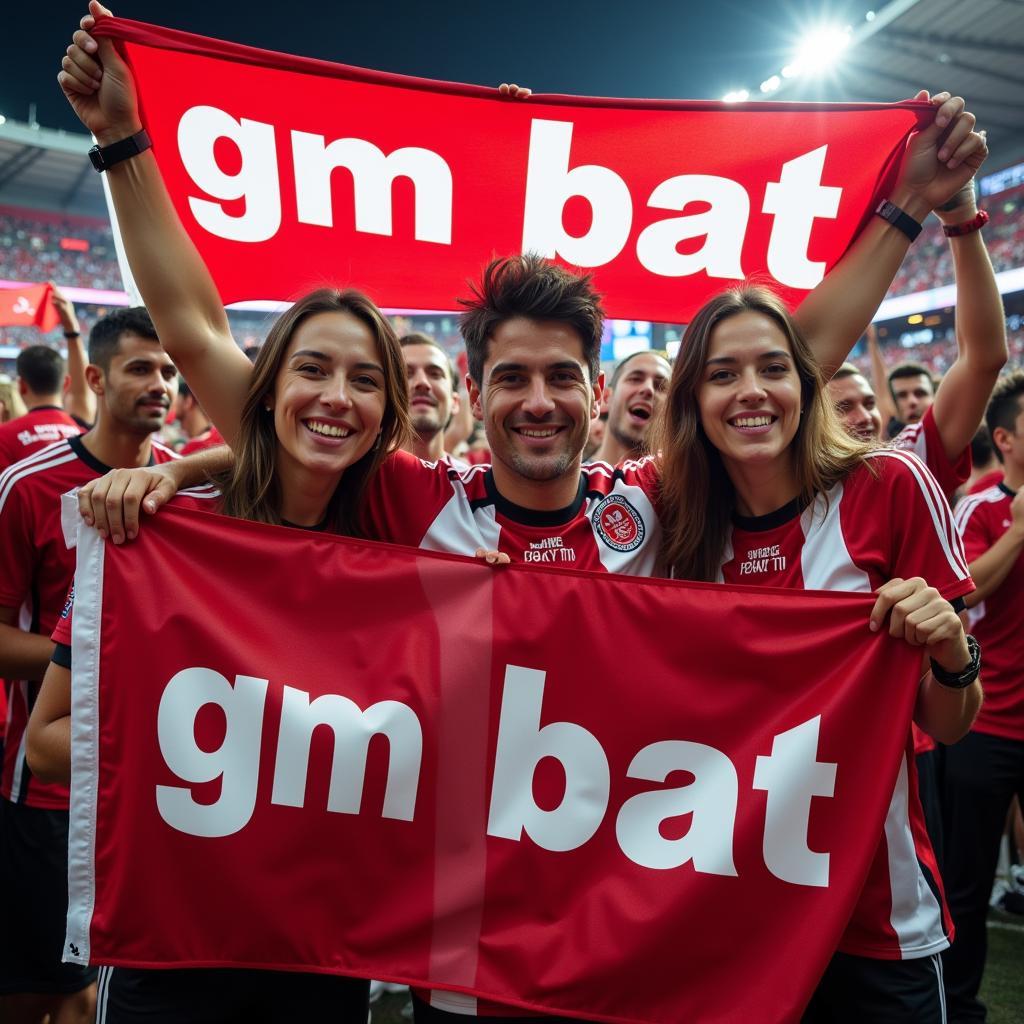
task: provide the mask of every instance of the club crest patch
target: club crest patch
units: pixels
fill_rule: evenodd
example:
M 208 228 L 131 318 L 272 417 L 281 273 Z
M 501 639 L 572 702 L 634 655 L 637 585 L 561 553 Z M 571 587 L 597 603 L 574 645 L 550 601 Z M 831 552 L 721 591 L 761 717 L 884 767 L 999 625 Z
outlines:
M 645 526 L 641 516 L 628 500 L 621 495 L 612 494 L 602 500 L 593 513 L 592 520 L 598 535 L 606 545 L 616 551 L 625 552 L 635 550 L 643 541 L 645 534 Z

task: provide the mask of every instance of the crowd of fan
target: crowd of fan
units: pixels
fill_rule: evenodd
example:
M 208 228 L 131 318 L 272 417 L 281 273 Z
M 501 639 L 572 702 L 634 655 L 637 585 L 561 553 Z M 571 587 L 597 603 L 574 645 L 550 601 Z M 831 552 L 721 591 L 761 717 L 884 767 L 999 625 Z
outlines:
M 950 251 L 940 225 L 934 218 L 930 218 L 908 254 L 889 291 L 890 297 L 919 293 L 953 283 L 954 277 Z M 992 197 L 983 203 L 991 218 L 986 226 L 986 243 L 996 273 L 1020 267 L 1024 262 L 1024 233 L 1020 231 L 1021 214 L 1024 209 L 1024 184 Z
M 38 282 L 56 279 L 65 286 L 96 289 L 121 290 L 123 286 L 110 225 L 97 218 L 36 213 L 5 207 L 0 209 L 0 279 L 24 282 Z M 67 239 L 83 245 L 82 249 L 63 248 L 61 242 Z

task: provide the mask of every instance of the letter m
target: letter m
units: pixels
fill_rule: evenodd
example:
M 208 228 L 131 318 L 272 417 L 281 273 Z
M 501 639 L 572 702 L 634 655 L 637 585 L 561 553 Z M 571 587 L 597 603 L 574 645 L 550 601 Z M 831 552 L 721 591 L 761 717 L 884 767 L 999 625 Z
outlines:
M 383 812 L 383 817 L 409 821 L 413 819 L 422 755 L 422 733 L 418 718 L 408 705 L 394 701 L 382 701 L 362 711 L 353 701 L 341 695 L 326 694 L 310 702 L 308 693 L 288 686 L 283 688 L 281 723 L 277 750 L 272 802 L 279 805 L 300 807 L 304 804 L 312 734 L 318 726 L 327 726 L 333 731 L 334 745 L 327 810 L 340 813 L 358 814 L 361 806 L 368 749 L 371 738 L 378 733 L 387 736 L 390 751 Z
M 298 217 L 301 222 L 329 227 L 333 225 L 331 182 L 334 169 L 344 167 L 352 174 L 355 228 L 358 232 L 392 235 L 392 188 L 396 177 L 407 177 L 413 182 L 415 193 L 415 239 L 451 245 L 453 187 L 450 168 L 438 154 L 420 147 L 404 147 L 386 155 L 376 145 L 357 138 L 344 138 L 325 145 L 324 136 L 298 131 L 291 131 Z

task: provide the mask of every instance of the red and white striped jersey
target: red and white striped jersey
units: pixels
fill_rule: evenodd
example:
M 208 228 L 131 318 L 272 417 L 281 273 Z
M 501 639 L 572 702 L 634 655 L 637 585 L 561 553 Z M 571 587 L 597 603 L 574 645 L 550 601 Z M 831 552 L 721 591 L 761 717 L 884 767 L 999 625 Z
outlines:
M 40 449 L 54 443 L 82 433 L 84 429 L 61 408 L 54 406 L 38 407 L 19 417 L 0 425 L 0 471 Z
M 985 700 L 973 727 L 974 731 L 1014 740 L 1024 740 L 1024 621 L 1021 611 L 1024 594 L 1024 552 L 1018 558 L 1001 584 L 982 602 L 970 610 L 971 628 L 981 646 L 983 661 L 982 676 Z M 1001 483 L 965 498 L 957 506 L 955 517 L 969 562 L 975 561 L 1003 536 L 1013 523 L 1010 505 L 1016 493 Z
M 954 462 L 947 457 L 934 417 L 933 410 L 930 406 L 919 422 L 906 425 L 892 441 L 892 446 L 898 449 L 913 451 L 925 464 L 938 482 L 948 500 L 969 477 L 972 469 L 972 459 L 970 446 L 965 447 Z
M 426 463 L 402 451 L 390 456 L 369 489 L 365 516 L 367 533 L 380 539 L 438 551 L 472 556 L 478 548 L 504 551 L 513 561 L 637 575 L 653 575 L 660 543 L 660 529 L 654 506 L 659 474 L 652 457 L 614 467 L 598 462 L 583 465 L 575 500 L 562 510 L 539 512 L 514 505 L 497 492 L 489 464 L 476 465 L 460 473 L 450 462 Z M 423 990 L 416 994 L 436 1008 L 454 1014 L 482 1017 L 539 1017 L 543 1015 L 459 993 Z
M 405 452 L 397 452 L 388 459 L 369 488 L 364 516 L 368 534 L 379 539 L 439 551 L 472 556 L 478 548 L 505 551 L 513 561 L 636 575 L 653 575 L 661 535 L 652 499 L 657 490 L 658 472 L 652 457 L 613 468 L 601 462 L 583 466 L 576 496 L 568 507 L 553 511 L 537 511 L 514 505 L 497 491 L 489 465 L 478 465 L 460 473 L 450 462 L 426 463 Z
M 49 637 L 61 612 L 74 572 L 75 554 L 66 547 L 61 526 L 60 495 L 104 474 L 109 470 L 86 449 L 79 436 L 47 446 L 9 467 L 0 476 L 0 566 L 0 606 L 18 610 L 17 624 L 23 630 Z M 24 741 L 25 728 L 40 685 L 30 680 L 5 680 L 8 691 L 7 727 L 2 773 L 0 777 L 0 795 L 9 800 L 41 808 L 67 809 L 69 789 L 62 785 L 41 783 L 32 777 L 25 760 Z M 161 463 L 177 457 L 169 448 L 153 441 L 151 463 Z
M 884 448 L 871 454 L 871 465 L 860 467 L 803 510 L 796 503 L 757 519 L 736 518 L 721 570 L 723 582 L 808 589 L 871 592 L 892 578 L 921 576 L 951 601 L 974 589 L 949 506 L 938 483 L 914 454 Z M 947 947 L 952 928 L 919 799 L 912 738 L 910 732 L 876 856 L 856 908 L 839 947 L 842 952 L 879 959 L 912 959 L 929 955 Z

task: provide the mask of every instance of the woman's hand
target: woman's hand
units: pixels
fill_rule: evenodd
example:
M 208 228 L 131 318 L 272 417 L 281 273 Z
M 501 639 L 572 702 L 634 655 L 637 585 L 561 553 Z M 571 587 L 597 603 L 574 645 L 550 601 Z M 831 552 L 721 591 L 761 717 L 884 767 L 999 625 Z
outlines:
M 972 661 L 961 619 L 950 603 L 935 589 L 931 587 L 921 578 L 904 579 L 895 578 L 878 589 L 876 601 L 871 613 L 869 624 L 872 631 L 878 631 L 889 616 L 889 634 L 895 637 L 901 637 L 912 645 L 925 647 L 929 657 L 949 672 L 960 673 Z
M 136 134 L 141 128 L 135 86 L 131 72 L 110 39 L 95 39 L 90 33 L 98 18 L 112 14 L 96 0 L 90 0 L 89 15 L 83 18 L 62 61 L 58 81 L 65 96 L 84 126 L 94 135 L 101 147 Z
M 532 95 L 532 90 L 525 87 L 521 87 L 516 84 L 502 83 L 499 87 L 499 92 L 504 96 L 513 99 L 526 99 Z
M 897 194 L 902 190 L 909 192 L 929 211 L 948 202 L 973 176 L 988 155 L 985 133 L 975 131 L 976 117 L 965 109 L 965 101 L 945 91 L 932 96 L 922 89 L 913 99 L 929 101 L 935 109 L 933 124 L 910 136 L 897 188 Z M 896 205 L 907 201 L 901 196 Z
M 494 550 L 488 550 L 482 547 L 477 549 L 474 554 L 475 558 L 484 560 L 488 564 L 493 566 L 510 564 L 510 558 L 506 553 Z
M 116 545 L 135 538 L 139 529 L 140 509 L 151 515 L 174 497 L 180 487 L 173 474 L 175 463 L 166 463 L 161 466 L 112 470 L 102 477 L 83 486 L 77 493 L 80 514 L 87 525 L 95 527 L 101 537 L 109 537 Z

